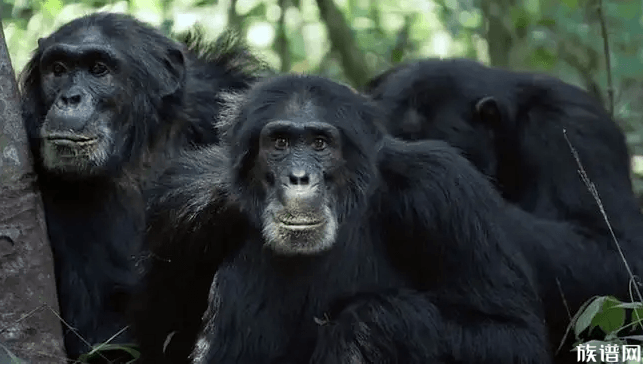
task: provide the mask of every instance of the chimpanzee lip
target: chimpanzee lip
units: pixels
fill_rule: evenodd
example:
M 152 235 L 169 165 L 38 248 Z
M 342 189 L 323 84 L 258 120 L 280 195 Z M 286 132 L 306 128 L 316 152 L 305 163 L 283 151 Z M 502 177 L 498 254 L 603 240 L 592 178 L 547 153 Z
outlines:
M 51 140 L 67 140 L 77 142 L 85 142 L 92 141 L 98 139 L 95 137 L 73 136 L 47 136 L 46 139 Z
M 53 142 L 57 144 L 90 144 L 94 143 L 98 141 L 98 137 L 92 136 L 86 136 L 74 134 L 66 133 L 64 134 L 51 134 L 44 137 L 47 140 Z
M 325 221 L 288 221 L 280 220 L 281 225 L 287 228 L 298 229 L 307 229 L 319 227 L 325 223 Z

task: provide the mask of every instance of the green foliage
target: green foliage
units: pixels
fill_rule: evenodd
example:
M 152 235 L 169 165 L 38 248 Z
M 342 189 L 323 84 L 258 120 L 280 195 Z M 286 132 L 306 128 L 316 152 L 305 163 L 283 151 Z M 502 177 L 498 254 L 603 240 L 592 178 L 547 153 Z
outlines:
M 630 345 L 643 345 L 643 336 L 629 335 L 628 333 L 636 329 L 643 324 L 643 303 L 639 302 L 624 303 L 611 296 L 594 297 L 585 303 L 571 321 L 570 326 L 576 338 L 576 345 L 593 345 L 597 349 L 604 348 L 608 345 Z M 627 320 L 626 310 L 631 310 L 632 314 L 631 319 Z M 561 351 L 568 351 L 573 349 L 561 349 Z M 595 329 L 599 329 L 601 331 L 596 333 Z M 601 339 L 595 339 L 600 334 Z
M 101 363 L 105 361 L 105 359 L 109 359 L 111 363 L 135 363 L 140 357 L 140 352 L 135 344 L 112 344 L 106 343 L 94 346 L 90 352 L 79 356 L 78 361 L 81 363 L 94 363 L 98 362 Z
M 577 319 L 574 328 L 574 332 L 577 337 L 584 331 L 588 329 L 591 330 L 598 326 L 606 335 L 606 339 L 610 339 L 616 337 L 616 333 L 621 329 L 625 321 L 625 309 L 617 299 L 605 296 L 593 299 Z

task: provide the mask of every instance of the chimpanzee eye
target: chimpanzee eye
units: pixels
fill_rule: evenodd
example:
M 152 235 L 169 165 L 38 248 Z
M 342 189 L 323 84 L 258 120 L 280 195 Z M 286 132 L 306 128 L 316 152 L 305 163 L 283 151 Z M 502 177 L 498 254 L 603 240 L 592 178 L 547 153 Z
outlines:
M 100 62 L 95 62 L 89 71 L 95 76 L 101 76 L 107 73 L 108 71 L 108 69 L 105 64 L 104 64 Z
M 282 150 L 287 148 L 289 144 L 287 139 L 282 137 L 279 137 L 274 140 L 274 145 L 275 149 Z
M 326 140 L 322 138 L 315 138 L 315 139 L 313 142 L 313 148 L 316 150 L 320 151 L 326 148 L 327 144 Z
M 59 76 L 63 74 L 66 70 L 65 66 L 61 63 L 59 62 L 55 62 L 52 67 L 52 70 L 55 76 Z

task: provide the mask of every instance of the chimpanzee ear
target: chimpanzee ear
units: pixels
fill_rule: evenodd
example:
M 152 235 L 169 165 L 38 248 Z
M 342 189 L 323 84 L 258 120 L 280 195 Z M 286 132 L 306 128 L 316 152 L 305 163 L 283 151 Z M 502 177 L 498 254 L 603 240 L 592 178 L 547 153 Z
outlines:
M 481 98 L 476 104 L 475 107 L 475 111 L 476 115 L 480 122 L 487 126 L 492 127 L 500 127 L 502 120 L 502 115 L 500 109 L 499 103 L 495 98 L 491 96 Z
M 38 44 L 38 48 L 42 48 L 43 46 L 43 44 L 46 38 L 40 37 L 42 38 L 40 38 L 37 40 Z
M 419 112 L 415 108 L 410 108 L 404 115 L 400 126 L 403 132 L 411 134 L 416 134 L 421 132 L 424 124 L 425 124 L 425 120 Z
M 162 97 L 164 97 L 175 94 L 180 89 L 181 89 L 184 83 L 185 73 L 185 59 L 183 53 L 178 49 L 168 49 L 165 60 L 164 58 L 165 67 L 169 75 L 161 78 L 160 93 Z

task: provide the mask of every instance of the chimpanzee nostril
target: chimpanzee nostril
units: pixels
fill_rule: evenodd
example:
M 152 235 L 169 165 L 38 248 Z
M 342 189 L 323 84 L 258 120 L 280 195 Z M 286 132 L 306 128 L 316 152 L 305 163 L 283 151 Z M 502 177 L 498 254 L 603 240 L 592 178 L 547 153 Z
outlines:
M 81 100 L 81 96 L 78 94 L 67 97 L 63 96 L 63 101 L 66 103 L 64 104 L 73 105 L 80 103 Z
M 76 86 L 72 86 L 71 88 L 65 91 L 61 94 L 58 102 L 59 106 L 66 107 L 71 107 L 76 106 L 81 103 L 83 95 L 82 89 Z
M 293 185 L 308 185 L 309 183 L 309 175 L 303 170 L 294 170 L 289 176 L 290 183 Z

